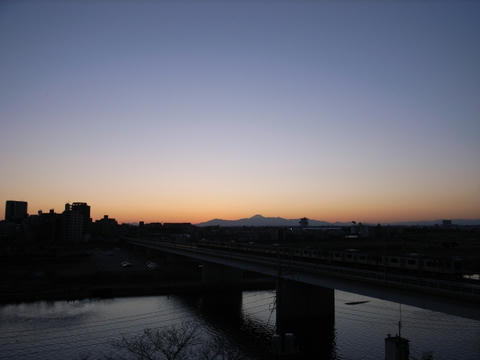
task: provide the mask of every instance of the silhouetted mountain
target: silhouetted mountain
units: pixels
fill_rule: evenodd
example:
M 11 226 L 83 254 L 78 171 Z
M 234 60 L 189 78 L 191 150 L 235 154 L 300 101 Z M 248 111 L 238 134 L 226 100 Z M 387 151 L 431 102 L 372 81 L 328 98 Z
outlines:
M 299 219 L 287 219 L 279 217 L 265 217 L 258 214 L 249 218 L 245 218 L 234 220 L 215 219 L 205 222 L 197 224 L 197 226 L 220 226 L 225 227 L 248 226 L 273 226 L 284 227 L 299 226 Z M 411 226 L 428 226 L 441 225 L 443 220 L 433 220 L 431 221 L 411 221 L 401 222 L 381 223 L 384 225 Z M 324 221 L 314 220 L 309 219 L 309 226 L 350 226 L 352 222 L 336 222 L 332 223 Z M 452 225 L 460 225 L 465 226 L 480 225 L 480 219 L 452 219 Z M 364 225 L 375 226 L 376 224 L 363 223 Z
M 235 220 L 231 220 L 215 219 L 205 222 L 197 224 L 197 226 L 222 226 L 226 227 L 237 226 L 276 226 L 283 227 L 288 226 L 299 226 L 299 219 L 287 219 L 279 217 L 265 217 L 261 215 L 255 215 L 251 217 Z M 330 223 L 323 221 L 309 220 L 309 226 L 323 226 L 330 225 Z

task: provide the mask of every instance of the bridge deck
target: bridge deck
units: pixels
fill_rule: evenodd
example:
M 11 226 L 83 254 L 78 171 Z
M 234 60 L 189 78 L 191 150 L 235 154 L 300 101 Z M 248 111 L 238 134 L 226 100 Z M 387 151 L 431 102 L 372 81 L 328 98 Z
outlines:
M 189 257 L 202 261 L 212 262 L 245 270 L 258 272 L 267 275 L 360 294 L 461 316 L 473 319 L 480 320 L 480 286 L 465 282 L 458 282 L 429 278 L 425 278 L 379 271 L 369 270 L 329 264 L 314 263 L 307 261 L 270 256 L 261 256 L 256 253 L 240 252 L 205 248 L 192 243 L 181 243 L 133 239 L 127 239 L 129 243 L 140 246 Z

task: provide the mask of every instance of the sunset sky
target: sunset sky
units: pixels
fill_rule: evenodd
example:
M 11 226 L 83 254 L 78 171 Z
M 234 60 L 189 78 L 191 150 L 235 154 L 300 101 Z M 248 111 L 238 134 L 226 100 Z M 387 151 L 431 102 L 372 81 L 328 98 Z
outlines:
M 307 217 L 318 220 L 379 222 L 449 218 L 480 218 L 480 1 L 409 1 L 404 3 L 385 1 L 210 2 L 138 1 L 1 1 L 0 6 L 0 216 L 3 220 L 5 200 L 28 200 L 29 214 L 52 208 L 61 213 L 66 202 L 81 201 L 91 204 L 93 219 L 108 214 L 121 222 L 186 221 L 195 223 L 213 218 L 235 219 L 259 214 L 292 218 Z

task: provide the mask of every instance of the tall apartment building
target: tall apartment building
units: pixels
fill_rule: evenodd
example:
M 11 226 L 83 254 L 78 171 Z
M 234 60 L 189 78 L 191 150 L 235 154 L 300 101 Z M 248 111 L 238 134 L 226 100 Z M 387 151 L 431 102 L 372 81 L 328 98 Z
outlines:
M 18 201 L 8 200 L 7 202 L 6 200 L 5 213 L 5 219 L 6 221 L 17 222 L 21 221 L 25 218 L 27 217 L 27 206 L 28 206 L 27 202 L 23 201 Z
M 79 202 L 75 202 L 70 205 L 68 202 L 65 206 L 64 217 L 64 236 L 67 241 L 78 242 L 82 241 L 87 233 L 91 222 L 90 213 L 90 206 L 86 203 Z

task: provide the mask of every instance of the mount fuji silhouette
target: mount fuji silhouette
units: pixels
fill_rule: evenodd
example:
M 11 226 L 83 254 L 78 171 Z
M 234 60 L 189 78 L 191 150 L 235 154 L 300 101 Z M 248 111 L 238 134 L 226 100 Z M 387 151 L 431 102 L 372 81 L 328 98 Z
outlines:
M 196 224 L 196 225 L 201 227 L 210 226 L 233 227 L 249 226 L 256 227 L 268 226 L 275 227 L 288 227 L 299 226 L 299 219 L 287 219 L 280 217 L 265 217 L 259 214 L 258 214 L 248 218 L 244 218 L 235 220 L 215 219 Z M 406 221 L 383 223 L 384 225 L 405 226 L 430 226 L 439 225 L 443 222 L 440 220 L 412 221 Z M 309 226 L 349 226 L 353 224 L 350 222 L 329 222 L 309 219 Z M 480 225 L 480 219 L 452 219 L 452 224 L 463 226 L 476 226 Z M 377 225 L 375 224 L 371 224 L 363 223 L 366 225 Z
M 299 226 L 299 219 L 287 219 L 279 217 L 265 217 L 261 215 L 257 214 L 249 218 L 244 218 L 236 220 L 213 219 L 206 222 L 200 223 L 196 226 L 220 226 L 224 227 L 247 226 L 275 226 L 280 227 Z M 320 226 L 331 225 L 333 224 L 323 221 L 313 220 L 309 220 L 309 226 Z

